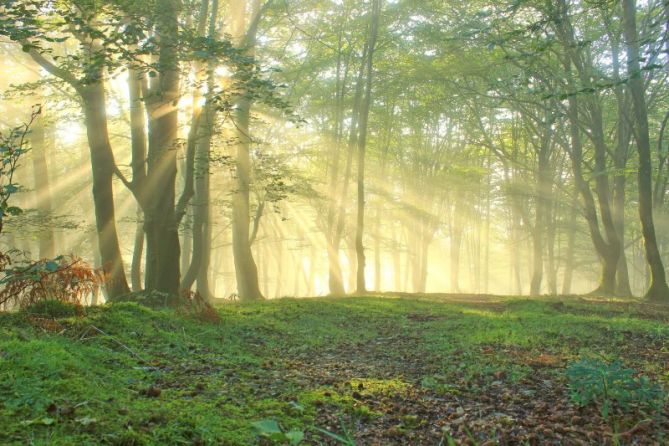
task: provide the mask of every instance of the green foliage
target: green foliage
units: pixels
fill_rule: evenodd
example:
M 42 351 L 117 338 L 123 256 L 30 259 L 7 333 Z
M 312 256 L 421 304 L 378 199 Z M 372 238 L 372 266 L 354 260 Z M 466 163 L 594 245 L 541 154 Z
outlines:
M 36 107 L 33 111 L 29 122 L 17 127 L 11 129 L 7 132 L 0 134 L 0 233 L 2 230 L 3 220 L 8 216 L 14 216 L 18 215 L 23 211 L 19 208 L 9 204 L 10 198 L 16 193 L 20 191 L 20 186 L 14 182 L 14 175 L 19 165 L 19 161 L 28 151 L 26 138 L 29 132 L 30 127 L 41 111 L 40 107 Z
M 633 369 L 623 367 L 623 364 L 619 361 L 608 363 L 598 359 L 585 358 L 570 365 L 566 372 L 568 377 L 572 400 L 581 407 L 593 403 L 599 405 L 603 418 L 608 418 L 612 410 L 617 407 L 625 411 L 629 411 L 634 407 L 658 410 L 664 398 L 664 393 L 659 384 L 651 382 L 648 377 L 639 374 Z
M 47 300 L 39 301 L 29 306 L 23 310 L 26 314 L 55 318 L 63 318 L 72 317 L 82 314 L 82 307 L 73 303 L 52 299 Z
M 277 442 L 287 444 L 294 446 L 300 444 L 304 438 L 304 432 L 300 430 L 294 429 L 287 431 L 281 428 L 280 424 L 276 420 L 270 419 L 266 419 L 258 421 L 252 423 L 252 427 L 258 436 Z
M 340 420 L 341 425 L 343 433 L 340 435 L 318 427 L 315 427 L 315 430 L 319 432 L 336 441 L 336 442 L 345 446 L 356 446 L 356 442 L 353 439 L 351 434 L 344 424 L 342 420 Z
M 453 385 L 446 382 L 445 377 L 437 375 L 432 375 L 423 377 L 421 381 L 421 386 L 426 389 L 434 391 L 437 395 L 442 396 L 449 394 L 458 394 L 459 392 L 456 386 Z

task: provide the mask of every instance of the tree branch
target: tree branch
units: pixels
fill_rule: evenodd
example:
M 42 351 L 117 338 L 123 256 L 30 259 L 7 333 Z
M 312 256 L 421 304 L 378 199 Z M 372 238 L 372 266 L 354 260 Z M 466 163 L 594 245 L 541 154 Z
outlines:
M 33 60 L 48 72 L 53 75 L 61 79 L 71 85 L 75 90 L 80 91 L 81 87 L 78 79 L 69 71 L 59 67 L 54 63 L 46 58 L 36 50 L 31 50 L 29 53 Z

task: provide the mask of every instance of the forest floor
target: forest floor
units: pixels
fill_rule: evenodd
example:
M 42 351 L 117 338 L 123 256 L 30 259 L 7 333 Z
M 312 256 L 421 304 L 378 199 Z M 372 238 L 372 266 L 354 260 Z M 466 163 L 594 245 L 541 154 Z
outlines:
M 630 301 L 578 298 L 523 299 L 510 297 L 385 295 L 373 297 L 286 299 L 255 303 L 229 303 L 218 308 L 222 322 L 209 323 L 169 310 L 154 310 L 128 302 L 87 310 L 85 315 L 54 319 L 25 312 L 0 315 L 0 444 L 233 445 L 276 444 L 374 445 L 523 444 L 666 444 L 669 440 L 669 421 L 666 393 L 650 408 L 651 382 L 667 387 L 669 376 L 669 307 Z M 596 387 L 607 372 L 614 377 L 605 395 L 580 408 L 571 396 L 568 370 L 585 357 L 602 366 L 619 361 L 636 371 L 633 377 L 608 369 L 594 370 L 590 385 Z

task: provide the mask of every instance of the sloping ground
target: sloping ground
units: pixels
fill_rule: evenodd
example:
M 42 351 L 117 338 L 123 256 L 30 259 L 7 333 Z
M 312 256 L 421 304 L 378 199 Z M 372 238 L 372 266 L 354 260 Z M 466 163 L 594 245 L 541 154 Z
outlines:
M 304 434 L 303 444 L 412 445 L 473 444 L 667 444 L 669 428 L 666 400 L 659 413 L 633 403 L 625 414 L 616 407 L 604 418 L 601 405 L 575 406 L 570 397 L 564 368 L 580 358 L 594 357 L 609 361 L 619 359 L 660 384 L 669 378 L 669 308 L 632 302 L 570 298 L 533 300 L 471 296 L 394 296 L 361 298 L 282 300 L 248 304 L 229 304 L 220 308 L 222 323 L 215 325 L 166 311 L 157 311 L 127 303 L 91 310 L 83 317 L 52 320 L 21 313 L 0 315 L 0 444 L 117 444 L 212 444 L 237 445 L 272 444 L 273 440 L 258 437 L 251 426 L 258 420 L 275 420 L 285 432 Z M 289 437 L 275 443 L 287 444 Z

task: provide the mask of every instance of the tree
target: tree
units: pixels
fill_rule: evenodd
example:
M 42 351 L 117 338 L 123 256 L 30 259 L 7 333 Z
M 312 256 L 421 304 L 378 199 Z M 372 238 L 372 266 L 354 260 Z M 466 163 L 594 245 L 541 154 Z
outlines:
M 651 273 L 650 285 L 646 293 L 646 298 L 659 301 L 669 301 L 669 288 L 667 284 L 664 267 L 658 247 L 653 217 L 652 190 L 652 168 L 648 119 L 640 59 L 640 38 L 636 28 L 636 0 L 623 0 L 623 27 L 627 50 L 628 83 L 633 101 L 636 145 L 639 159 L 638 180 L 639 215 L 641 223 L 646 257 Z
M 363 241 L 364 229 L 365 195 L 365 152 L 367 141 L 368 125 L 370 109 L 372 98 L 373 72 L 373 62 L 378 34 L 379 24 L 379 19 L 381 11 L 381 0 L 372 0 L 372 9 L 370 14 L 371 20 L 369 36 L 366 44 L 367 52 L 365 94 L 364 100 L 362 104 L 358 142 L 358 158 L 357 197 L 357 218 L 355 242 L 357 259 L 357 282 L 356 292 L 360 294 L 367 291 L 365 280 L 365 257 Z

